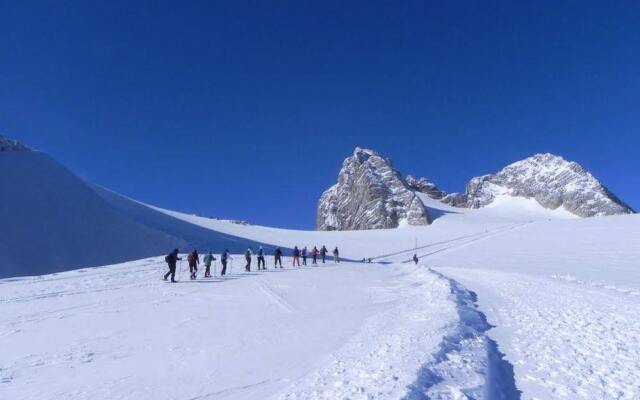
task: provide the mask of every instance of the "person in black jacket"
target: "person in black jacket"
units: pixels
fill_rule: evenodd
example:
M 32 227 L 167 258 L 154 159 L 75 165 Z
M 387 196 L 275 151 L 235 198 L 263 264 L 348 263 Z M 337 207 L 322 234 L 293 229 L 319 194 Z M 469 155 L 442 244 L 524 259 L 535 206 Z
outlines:
M 278 247 L 277 247 L 274 252 L 274 264 L 275 262 L 274 268 L 277 268 L 278 264 L 280 265 L 280 268 L 282 268 L 282 259 L 281 261 L 282 254 L 282 250 Z
M 165 261 L 167 262 L 169 268 L 169 272 L 167 272 L 164 276 L 164 280 L 166 281 L 170 274 L 171 278 L 171 282 L 176 282 L 175 280 L 175 276 L 177 260 L 181 260 L 182 259 L 178 257 L 178 249 L 175 249 L 165 257 Z
M 224 276 L 226 273 L 227 262 L 229 257 L 229 251 L 230 250 L 226 249 L 225 250 L 221 255 L 221 263 L 222 265 L 221 276 Z

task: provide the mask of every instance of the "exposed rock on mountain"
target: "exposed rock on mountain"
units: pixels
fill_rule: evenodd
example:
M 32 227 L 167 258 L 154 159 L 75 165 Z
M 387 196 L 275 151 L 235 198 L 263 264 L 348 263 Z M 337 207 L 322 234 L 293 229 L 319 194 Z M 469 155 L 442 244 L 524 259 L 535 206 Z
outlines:
M 19 141 L 7 138 L 0 135 L 0 152 L 11 152 L 30 151 L 31 149 L 19 142 Z
M 319 201 L 317 215 L 317 230 L 348 230 L 393 228 L 405 223 L 412 225 L 425 225 L 429 223 L 430 219 L 424 206 L 414 192 L 408 188 L 398 172 L 393 167 L 390 161 L 372 150 L 356 148 L 352 156 L 345 160 L 338 177 L 338 183 L 324 192 Z
M 537 155 L 509 165 L 496 174 L 476 177 L 471 180 L 462 194 L 450 194 L 443 198 L 443 202 L 459 207 L 479 208 L 490 204 L 497 196 L 505 194 L 528 198 L 533 198 L 544 207 L 554 209 L 561 207 L 581 217 L 585 217 L 633 213 L 632 209 L 621 201 L 580 165 L 574 162 L 570 162 L 556 155 L 547 153 Z
M 411 190 L 426 194 L 430 197 L 434 199 L 441 199 L 446 196 L 446 192 L 442 191 L 431 181 L 425 178 L 415 178 L 409 174 L 405 180 L 406 184 Z

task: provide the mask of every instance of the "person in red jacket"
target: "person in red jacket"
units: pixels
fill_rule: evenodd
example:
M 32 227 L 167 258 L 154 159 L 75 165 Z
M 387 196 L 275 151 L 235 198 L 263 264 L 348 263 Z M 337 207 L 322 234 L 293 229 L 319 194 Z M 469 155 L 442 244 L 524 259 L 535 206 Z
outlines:
M 317 264 L 317 262 L 318 250 L 316 246 L 314 246 L 311 253 L 312 257 L 312 264 Z
M 196 249 L 194 249 L 188 256 L 187 258 L 189 265 L 191 276 L 190 275 L 191 280 L 195 280 L 196 278 L 197 270 L 200 260 L 199 261 L 199 256 Z

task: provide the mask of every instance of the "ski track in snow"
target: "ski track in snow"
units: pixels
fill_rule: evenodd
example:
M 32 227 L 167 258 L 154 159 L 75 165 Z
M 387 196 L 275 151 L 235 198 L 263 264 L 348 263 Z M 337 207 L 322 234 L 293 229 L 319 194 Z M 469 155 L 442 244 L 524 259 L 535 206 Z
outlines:
M 635 400 L 640 398 L 640 338 L 637 334 L 640 330 L 640 316 L 637 297 L 601 288 L 586 286 L 576 290 L 574 283 L 522 275 L 483 270 L 444 268 L 436 268 L 450 275 L 464 277 L 464 281 L 498 297 L 487 310 L 498 326 L 497 333 L 501 338 L 501 344 L 515 368 L 517 384 L 527 395 L 527 399 L 543 400 L 550 399 L 604 399 Z M 509 337 L 502 338 L 501 329 L 511 332 Z

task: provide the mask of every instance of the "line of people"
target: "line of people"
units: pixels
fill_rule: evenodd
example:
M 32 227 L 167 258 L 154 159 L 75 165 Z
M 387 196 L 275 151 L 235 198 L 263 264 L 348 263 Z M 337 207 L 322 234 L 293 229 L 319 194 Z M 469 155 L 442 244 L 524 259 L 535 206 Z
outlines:
M 301 265 L 306 266 L 308 255 L 312 260 L 312 265 L 317 265 L 319 258 L 324 265 L 329 250 L 323 245 L 319 250 L 315 245 L 309 253 L 306 246 L 301 249 L 296 245 L 292 251 L 292 265 L 300 267 Z M 179 249 L 174 249 L 171 253 L 166 256 L 165 260 L 168 265 L 169 270 L 164 276 L 165 281 L 171 276 L 171 282 L 176 282 L 175 277 L 177 261 L 182 260 L 179 256 Z M 191 280 L 195 280 L 197 276 L 198 268 L 200 264 L 200 257 L 196 249 L 187 254 L 187 260 L 189 268 Z M 221 253 L 220 260 L 222 267 L 220 274 L 222 276 L 226 276 L 228 263 L 233 260 L 228 249 L 226 249 Z M 256 253 L 257 265 L 257 270 L 266 270 L 265 249 L 260 245 Z M 211 266 L 216 260 L 211 251 L 202 260 L 205 267 L 204 278 L 211 277 Z M 282 264 L 283 252 L 280 247 L 276 247 L 273 252 L 274 262 L 274 268 L 283 268 Z M 245 260 L 245 271 L 250 272 L 253 258 L 254 255 L 251 248 L 247 248 L 244 254 Z M 338 246 L 332 251 L 334 264 L 340 262 Z M 302 264 L 299 262 L 302 258 Z

